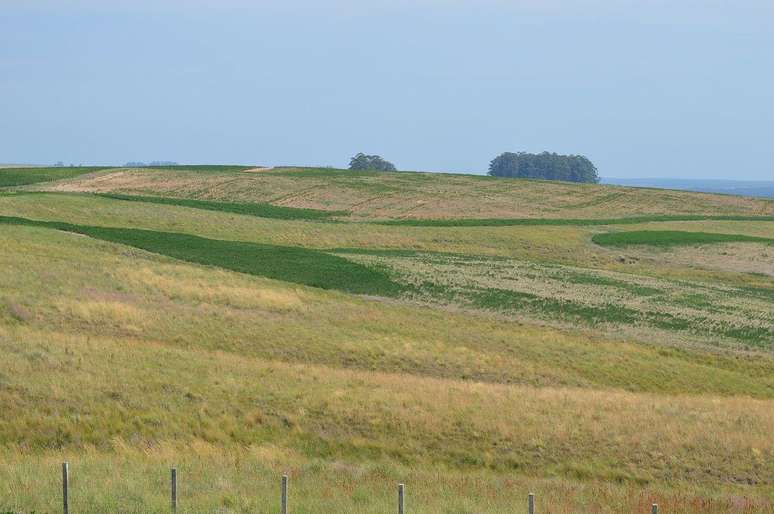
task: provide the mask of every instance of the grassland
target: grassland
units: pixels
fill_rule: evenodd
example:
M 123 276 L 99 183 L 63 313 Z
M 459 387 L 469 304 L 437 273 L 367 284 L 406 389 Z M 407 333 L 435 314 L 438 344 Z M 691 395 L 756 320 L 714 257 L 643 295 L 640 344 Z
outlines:
M 246 170 L 241 168 L 107 170 L 0 194 L 0 397 L 0 439 L 0 510 L 50 512 L 58 506 L 58 463 L 69 459 L 73 474 L 73 500 L 78 512 L 166 512 L 168 467 L 180 467 L 184 512 L 275 512 L 279 473 L 291 473 L 291 508 L 297 512 L 382 512 L 393 508 L 396 482 L 408 484 L 410 511 L 426 513 L 518 512 L 529 490 L 538 492 L 540 512 L 646 513 L 654 500 L 670 513 L 774 512 L 774 275 L 770 245 L 749 238 L 774 239 L 771 202 L 685 193 L 680 198 L 627 189 L 407 173 L 370 175 L 313 169 Z M 553 190 L 559 195 L 527 213 L 552 222 L 490 226 L 436 223 L 440 210 L 420 223 L 385 224 L 418 198 L 437 206 L 461 194 L 459 218 L 483 219 L 501 212 L 514 219 L 525 215 L 527 206 L 503 208 L 498 197 L 526 203 Z M 606 247 L 596 243 L 603 234 L 632 234 L 653 230 L 704 233 L 703 240 L 680 246 L 645 244 Z M 623 199 L 632 202 L 633 213 L 615 207 Z M 380 198 L 356 206 L 360 193 Z M 636 222 L 612 223 L 631 214 L 641 216 Z M 594 221 L 559 224 L 583 215 Z M 687 206 L 674 218 L 677 199 Z M 326 210 L 307 215 L 296 207 Z M 482 208 L 466 210 L 477 197 Z
M 94 167 L 62 167 L 40 168 L 28 168 L 0 168 L 0 187 L 20 186 L 66 179 L 75 177 L 97 171 L 106 168 Z

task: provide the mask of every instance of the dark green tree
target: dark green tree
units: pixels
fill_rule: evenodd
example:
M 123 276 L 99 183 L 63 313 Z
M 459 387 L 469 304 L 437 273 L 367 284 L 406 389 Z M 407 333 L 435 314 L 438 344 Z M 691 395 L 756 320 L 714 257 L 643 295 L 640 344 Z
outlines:
M 537 154 L 522 152 L 515 153 L 505 152 L 491 161 L 489 168 L 489 175 L 501 177 L 528 178 L 589 183 L 599 183 L 599 176 L 596 168 L 586 156 L 576 155 L 561 155 L 554 153 L 544 152 Z
M 364 170 L 387 171 L 396 171 L 395 166 L 390 162 L 377 155 L 370 155 L 359 153 L 350 159 L 349 170 Z

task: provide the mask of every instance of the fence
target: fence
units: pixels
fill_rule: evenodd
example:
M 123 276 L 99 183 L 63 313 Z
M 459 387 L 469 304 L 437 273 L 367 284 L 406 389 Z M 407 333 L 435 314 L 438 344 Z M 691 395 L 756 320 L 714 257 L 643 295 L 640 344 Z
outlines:
M 69 475 L 69 464 L 66 462 L 62 464 L 63 510 L 64 514 L 70 514 Z M 178 472 L 177 468 L 171 468 L 170 479 L 170 507 L 173 514 L 177 512 L 178 506 Z M 280 487 L 280 496 L 281 514 L 289 514 L 289 479 L 288 475 L 282 475 Z M 398 514 L 406 514 L 406 489 L 404 483 L 398 484 L 397 505 L 397 510 Z M 527 509 L 529 514 L 536 514 L 535 493 L 529 493 L 527 500 Z M 657 504 L 653 504 L 651 514 L 659 514 L 659 509 Z

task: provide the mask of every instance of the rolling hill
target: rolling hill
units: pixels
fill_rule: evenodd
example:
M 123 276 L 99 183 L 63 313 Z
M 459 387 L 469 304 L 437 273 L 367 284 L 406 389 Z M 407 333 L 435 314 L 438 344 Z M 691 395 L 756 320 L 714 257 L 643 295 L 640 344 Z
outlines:
M 376 173 L 314 168 L 260 168 L 248 166 L 178 166 L 155 169 L 0 169 L 0 293 L 0 435 L 0 510 L 49 512 L 58 504 L 57 462 L 71 460 L 77 512 L 165 512 L 167 467 L 180 466 L 186 512 L 274 512 L 278 474 L 290 472 L 294 510 L 301 512 L 382 512 L 393 508 L 395 483 L 407 483 L 412 512 L 513 512 L 535 490 L 541 512 L 643 512 L 655 501 L 668 513 L 771 512 L 774 499 L 774 201 L 712 194 L 424 173 Z

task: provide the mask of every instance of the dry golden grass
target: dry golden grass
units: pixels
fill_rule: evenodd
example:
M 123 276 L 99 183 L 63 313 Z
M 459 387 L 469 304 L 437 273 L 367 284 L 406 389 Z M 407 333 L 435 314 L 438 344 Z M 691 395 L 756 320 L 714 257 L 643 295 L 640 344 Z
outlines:
M 668 396 L 626 392 L 488 384 L 268 361 L 231 354 L 123 338 L 71 335 L 20 328 L 0 330 L 0 344 L 6 357 L 0 404 L 16 413 L 0 426 L 0 442 L 32 457 L 46 447 L 62 447 L 65 451 L 92 446 L 102 452 L 113 450 L 117 438 L 135 449 L 171 441 L 196 445 L 198 440 L 236 451 L 244 445 L 268 444 L 297 449 L 304 455 L 356 461 L 364 459 L 398 459 L 413 465 L 431 461 L 448 466 L 481 467 L 535 476 L 664 483 L 677 479 L 718 487 L 748 484 L 763 492 L 774 486 L 774 442 L 769 435 L 774 422 L 773 400 L 693 395 Z

